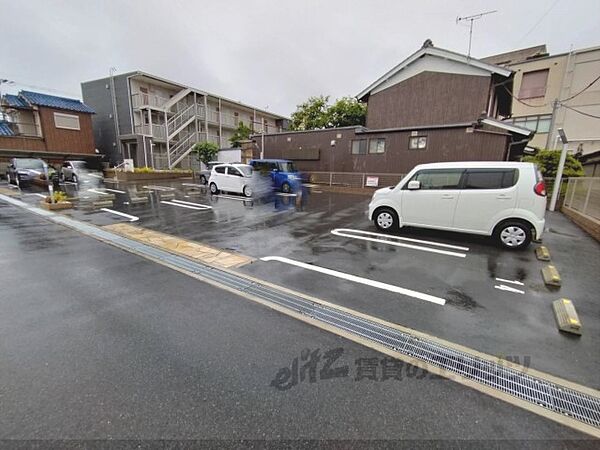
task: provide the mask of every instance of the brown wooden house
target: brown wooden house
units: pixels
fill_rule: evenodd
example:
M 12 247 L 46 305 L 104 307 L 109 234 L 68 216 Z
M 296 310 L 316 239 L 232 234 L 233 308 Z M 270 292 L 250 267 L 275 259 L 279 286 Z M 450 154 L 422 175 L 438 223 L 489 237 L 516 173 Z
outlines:
M 96 155 L 91 121 L 91 117 L 94 111 L 82 102 L 78 100 L 28 91 L 22 91 L 17 95 L 4 95 L 1 100 L 0 127 L 0 164 L 5 164 L 12 157 L 37 157 L 52 163 L 59 162 L 65 159 L 74 159 Z
M 357 95 L 357 99 L 367 103 L 366 126 L 270 134 L 264 135 L 264 158 L 293 159 L 301 171 L 319 171 L 382 173 L 407 173 L 417 164 L 430 162 L 472 160 L 506 160 L 519 158 L 533 133 L 529 130 L 501 121 L 510 115 L 512 99 L 510 94 L 513 74 L 510 70 L 450 51 L 434 47 L 427 42 L 421 49 L 383 75 Z M 263 139 L 262 135 L 254 135 L 258 155 Z

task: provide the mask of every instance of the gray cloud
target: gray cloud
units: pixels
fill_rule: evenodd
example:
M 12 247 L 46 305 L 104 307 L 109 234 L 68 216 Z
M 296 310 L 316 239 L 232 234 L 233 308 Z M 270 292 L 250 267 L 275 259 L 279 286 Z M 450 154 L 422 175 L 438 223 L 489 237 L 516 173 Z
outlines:
M 326 94 L 336 97 L 355 94 L 384 72 L 413 52 L 429 37 L 439 47 L 466 52 L 468 39 L 468 27 L 455 23 L 455 17 L 495 9 L 500 11 L 475 23 L 473 55 L 477 57 L 543 43 L 554 53 L 568 51 L 571 45 L 577 48 L 598 45 L 597 20 L 600 15 L 600 3 L 596 0 L 468 1 L 406 1 L 278 0 L 179 1 L 139 0 L 132 1 L 30 0 L 23 2 L 3 0 L 0 5 L 3 22 L 0 43 L 0 75 L 28 85 L 50 88 L 77 96 L 81 81 L 107 76 L 110 66 L 116 66 L 119 72 L 141 69 L 215 93 L 284 114 L 290 114 L 297 104 L 311 95 Z M 546 16 L 533 28 L 552 5 Z M 17 84 L 9 89 L 16 90 L 21 87 Z

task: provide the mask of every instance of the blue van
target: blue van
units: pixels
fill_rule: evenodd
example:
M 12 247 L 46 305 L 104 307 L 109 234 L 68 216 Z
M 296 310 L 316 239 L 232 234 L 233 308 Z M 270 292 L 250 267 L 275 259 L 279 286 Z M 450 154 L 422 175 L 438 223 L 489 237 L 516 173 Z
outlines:
M 264 175 L 269 174 L 275 189 L 280 190 L 285 193 L 289 193 L 300 189 L 302 185 L 302 180 L 300 174 L 294 166 L 293 162 L 289 160 L 279 159 L 257 159 L 249 161 L 254 170 Z

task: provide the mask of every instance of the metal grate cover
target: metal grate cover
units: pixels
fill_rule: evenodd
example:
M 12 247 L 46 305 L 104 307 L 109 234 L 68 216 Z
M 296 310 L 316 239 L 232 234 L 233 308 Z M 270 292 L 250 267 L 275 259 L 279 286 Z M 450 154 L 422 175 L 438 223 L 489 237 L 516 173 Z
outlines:
M 249 294 L 380 344 L 402 354 L 407 355 L 468 379 L 563 415 L 571 417 L 583 423 L 600 428 L 600 399 L 519 371 L 398 330 L 358 316 L 313 302 L 304 298 L 186 258 L 103 230 L 97 227 L 60 215 L 32 207 L 21 201 L 0 195 L 0 199 L 45 217 L 54 222 L 71 228 L 119 247 L 166 263 L 170 265 L 193 273 L 239 291 Z

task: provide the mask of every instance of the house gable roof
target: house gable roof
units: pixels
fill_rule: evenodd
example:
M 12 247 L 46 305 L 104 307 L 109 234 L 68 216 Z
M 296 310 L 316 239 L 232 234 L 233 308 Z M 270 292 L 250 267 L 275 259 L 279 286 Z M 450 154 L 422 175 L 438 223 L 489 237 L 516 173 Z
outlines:
M 25 100 L 28 104 L 33 105 L 59 109 L 91 114 L 96 113 L 93 109 L 78 100 L 64 97 L 60 97 L 46 94 L 29 91 L 21 91 L 19 94 L 19 98 Z
M 4 102 L 7 106 L 12 108 L 27 109 L 31 109 L 31 107 L 25 100 L 18 96 L 17 95 L 5 94 L 3 97 Z
M 490 64 L 485 62 L 468 56 L 444 49 L 431 46 L 424 46 L 375 81 L 356 96 L 360 100 L 362 100 L 374 91 L 379 90 L 397 83 L 401 80 L 396 77 L 399 73 L 423 58 L 428 56 L 439 59 L 443 61 L 451 63 L 453 72 L 458 73 L 457 69 L 461 66 L 464 66 L 462 70 L 470 69 L 475 74 L 497 74 L 501 76 L 507 77 L 511 75 L 512 71 L 508 69 Z M 416 73 L 410 76 L 418 74 Z

